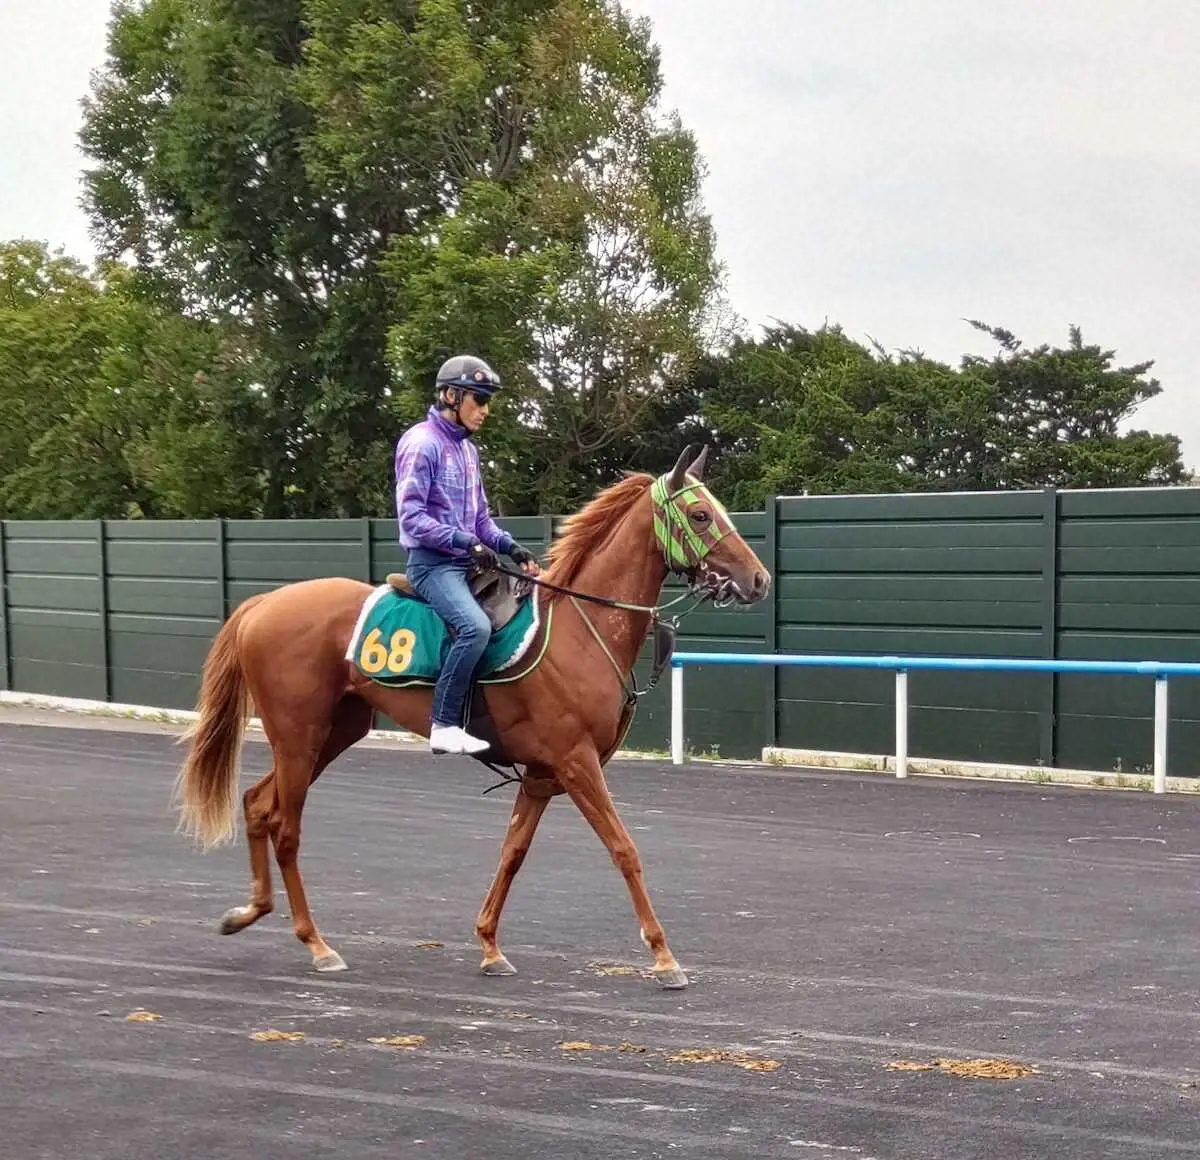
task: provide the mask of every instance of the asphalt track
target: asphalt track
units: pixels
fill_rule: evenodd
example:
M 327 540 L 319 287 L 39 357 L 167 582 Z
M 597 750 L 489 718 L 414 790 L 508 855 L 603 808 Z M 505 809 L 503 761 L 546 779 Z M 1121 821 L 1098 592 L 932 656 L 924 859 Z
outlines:
M 1200 1157 L 1200 925 L 1200 798 L 1010 784 L 645 762 L 614 763 L 609 782 L 642 853 L 653 898 L 692 988 L 665 993 L 636 971 L 648 965 L 622 881 L 568 801 L 554 801 L 509 901 L 500 939 L 519 976 L 480 978 L 471 924 L 495 865 L 512 791 L 480 796 L 491 775 L 473 763 L 391 748 L 359 747 L 334 764 L 310 795 L 301 860 L 318 922 L 351 971 L 319 976 L 290 932 L 285 901 L 257 926 L 231 939 L 216 936 L 217 916 L 244 899 L 247 876 L 243 844 L 200 856 L 174 832 L 168 799 L 180 752 L 167 728 L 32 725 L 13 711 L 0 722 L 0 1158 L 18 1160 L 438 1158 L 801 1157 L 819 1160 L 934 1160 Z M 1016 1060 L 1037 1070 L 1024 1078 L 997 1080 L 888 1068 L 888 1063 L 984 1058 Z M 732 1054 L 713 1063 L 670 1059 L 695 1048 Z M 249 771 L 262 768 L 267 751 L 252 738 L 244 750 Z M 299 1041 L 254 1041 L 264 1029 L 304 1033 Z M 394 1035 L 425 1037 L 412 1049 L 369 1042 Z M 742 1068 L 738 1063 L 776 1061 L 774 1071 Z M 162 1018 L 129 1022 L 138 1009 Z

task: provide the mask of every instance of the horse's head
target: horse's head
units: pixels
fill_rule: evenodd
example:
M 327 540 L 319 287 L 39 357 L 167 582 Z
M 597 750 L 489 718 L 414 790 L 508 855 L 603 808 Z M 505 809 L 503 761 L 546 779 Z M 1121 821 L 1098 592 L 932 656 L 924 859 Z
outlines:
M 651 490 L 655 533 L 670 571 L 685 574 L 693 586 L 711 596 L 719 606 L 736 602 L 749 605 L 764 598 L 770 586 L 771 576 L 737 530 L 725 509 L 702 481 L 708 450 L 707 445 L 689 465 L 692 449 L 686 447 L 672 471 L 655 480 Z

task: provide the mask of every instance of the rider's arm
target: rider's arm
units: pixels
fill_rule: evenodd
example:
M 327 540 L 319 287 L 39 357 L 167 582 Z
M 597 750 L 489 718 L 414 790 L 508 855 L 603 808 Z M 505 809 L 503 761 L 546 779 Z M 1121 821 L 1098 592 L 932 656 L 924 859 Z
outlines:
M 448 552 L 455 548 L 469 548 L 473 537 L 433 518 L 427 512 L 429 497 L 434 481 L 438 454 L 436 446 L 425 444 L 406 445 L 403 440 L 397 448 L 395 468 L 396 482 L 396 506 L 400 529 L 423 547 Z
M 474 476 L 475 480 L 474 494 L 476 515 L 474 531 L 476 538 L 499 555 L 509 555 L 515 542 L 513 537 L 498 526 L 492 517 L 482 479 L 477 453 L 472 447 L 469 453 L 473 455 L 475 466 Z
M 497 525 L 491 515 L 490 510 L 485 498 L 481 494 L 476 521 L 475 531 L 477 538 L 494 551 L 501 555 L 506 555 L 511 552 L 515 541 L 512 536 Z

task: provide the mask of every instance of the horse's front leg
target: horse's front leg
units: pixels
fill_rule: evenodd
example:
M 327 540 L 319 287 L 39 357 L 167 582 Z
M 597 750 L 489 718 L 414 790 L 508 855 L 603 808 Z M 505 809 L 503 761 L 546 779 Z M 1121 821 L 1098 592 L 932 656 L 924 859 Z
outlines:
M 482 972 L 491 975 L 511 975 L 517 972 L 500 950 L 496 937 L 501 913 L 513 880 L 524 860 L 539 822 L 549 802 L 550 794 L 531 790 L 526 787 L 544 781 L 552 785 L 549 779 L 528 779 L 518 790 L 502 848 L 498 869 L 478 915 L 475 930 L 483 949 Z
M 591 749 L 577 752 L 557 772 L 559 781 L 603 842 L 616 866 L 624 876 L 641 928 L 642 938 L 654 955 L 654 972 L 663 988 L 682 989 L 688 985 L 687 975 L 679 966 L 668 946 L 664 930 L 655 913 L 645 886 L 641 859 L 635 844 L 620 818 L 606 784 L 598 755 Z

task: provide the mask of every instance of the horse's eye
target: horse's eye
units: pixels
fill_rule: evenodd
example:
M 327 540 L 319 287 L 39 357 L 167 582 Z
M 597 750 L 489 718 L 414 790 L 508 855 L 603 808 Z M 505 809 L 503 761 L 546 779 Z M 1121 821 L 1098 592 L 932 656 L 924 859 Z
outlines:
M 691 512 L 691 517 L 693 521 L 699 524 L 708 523 L 711 517 L 708 512 L 703 510 L 699 510 Z

